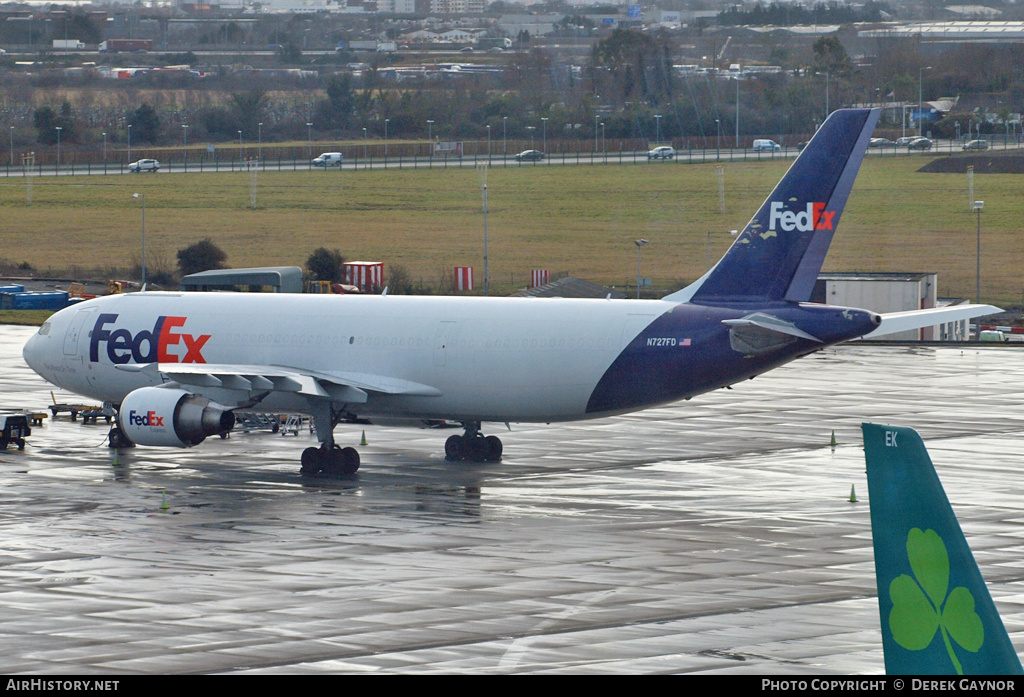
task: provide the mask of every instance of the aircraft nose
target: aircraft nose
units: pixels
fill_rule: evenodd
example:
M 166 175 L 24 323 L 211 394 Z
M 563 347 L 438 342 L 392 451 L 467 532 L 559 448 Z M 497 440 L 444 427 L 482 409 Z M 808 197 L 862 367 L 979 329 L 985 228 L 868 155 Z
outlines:
M 40 345 L 42 337 L 37 333 L 32 335 L 23 348 L 23 358 L 28 366 L 38 373 L 39 371 L 38 364 L 40 357 L 41 347 Z

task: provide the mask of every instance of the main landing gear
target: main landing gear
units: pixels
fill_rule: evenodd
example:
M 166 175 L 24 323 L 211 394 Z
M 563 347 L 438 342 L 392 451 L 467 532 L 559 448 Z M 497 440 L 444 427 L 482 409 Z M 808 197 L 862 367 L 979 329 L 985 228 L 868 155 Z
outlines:
M 495 436 L 484 436 L 480 432 L 480 422 L 464 422 L 465 435 L 454 435 L 448 438 L 445 444 L 445 451 L 446 459 L 450 461 L 468 460 L 473 462 L 496 461 L 501 459 L 503 448 L 501 440 Z
M 358 470 L 360 463 L 359 453 L 353 448 L 349 447 L 342 448 L 335 443 L 333 435 L 334 427 L 349 414 L 343 409 L 335 409 L 330 402 L 317 400 L 311 403 L 310 413 L 320 446 L 307 448 L 302 452 L 300 473 L 305 476 L 313 476 L 322 475 L 329 476 L 352 475 Z
M 353 474 L 359 469 L 360 459 L 358 452 L 352 447 L 341 448 L 330 439 L 330 443 L 324 442 L 319 448 L 313 447 L 306 448 L 302 453 L 300 473 L 307 476 L 323 475 L 332 476 Z

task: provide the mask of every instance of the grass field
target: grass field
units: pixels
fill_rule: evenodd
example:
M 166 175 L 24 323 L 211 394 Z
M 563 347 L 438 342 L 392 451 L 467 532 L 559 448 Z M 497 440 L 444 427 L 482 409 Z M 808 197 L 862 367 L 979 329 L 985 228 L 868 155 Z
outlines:
M 227 253 L 229 266 L 302 265 L 316 247 L 338 248 L 348 260 L 376 260 L 405 267 L 413 282 L 436 289 L 453 266 L 475 266 L 478 287 L 482 287 L 483 251 L 482 174 L 470 168 L 441 170 L 262 172 L 255 176 L 255 209 L 252 204 L 253 181 L 248 173 L 40 178 L 31 180 L 31 205 L 27 205 L 28 179 L 13 178 L 0 181 L 4 247 L 0 255 L 7 264 L 30 263 L 38 274 L 68 274 L 101 279 L 122 274 L 141 260 L 142 210 L 133 193 L 145 194 L 148 267 L 174 268 L 177 250 L 209 236 Z M 717 181 L 713 165 L 654 164 L 491 168 L 487 178 L 489 257 L 492 292 L 503 293 L 527 286 L 531 269 L 543 268 L 622 288 L 635 285 L 637 252 L 633 240 L 642 237 L 651 241 L 643 250 L 643 276 L 652 278 L 659 294 L 675 289 L 706 271 L 709 230 L 713 261 L 730 245 L 729 230 L 742 228 L 787 168 L 788 162 L 724 163 L 725 214 L 719 213 Z M 966 174 L 918 174 L 924 157 L 870 158 L 864 163 L 826 262 L 825 271 L 936 271 L 942 296 L 974 297 L 976 218 L 970 211 Z M 974 199 L 986 201 L 982 219 L 982 300 L 1005 305 L 1020 304 L 1024 290 L 1024 247 L 1021 243 L 1024 181 L 1017 175 L 975 175 Z

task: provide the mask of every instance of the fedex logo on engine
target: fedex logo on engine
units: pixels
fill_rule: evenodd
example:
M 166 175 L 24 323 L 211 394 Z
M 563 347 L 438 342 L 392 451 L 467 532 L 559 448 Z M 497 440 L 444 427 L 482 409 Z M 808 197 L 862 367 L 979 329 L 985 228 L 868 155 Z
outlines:
M 141 426 L 164 427 L 164 416 L 157 416 L 156 412 L 152 410 L 144 414 L 140 414 L 134 410 L 130 410 L 128 417 L 129 424 L 135 426 Z
M 783 209 L 784 203 L 777 201 L 772 201 L 770 208 L 769 230 L 793 231 L 830 230 L 834 229 L 833 219 L 836 211 L 826 211 L 824 202 L 808 202 L 805 210 L 798 213 L 793 211 Z
M 194 335 L 179 331 L 187 321 L 187 317 L 173 316 L 159 316 L 152 330 L 143 330 L 134 335 L 127 329 L 107 329 L 118 319 L 118 314 L 107 313 L 100 314 L 91 333 L 90 348 L 90 362 L 98 362 L 101 343 L 105 345 L 107 356 L 113 364 L 142 363 L 207 363 L 201 352 L 211 335 Z

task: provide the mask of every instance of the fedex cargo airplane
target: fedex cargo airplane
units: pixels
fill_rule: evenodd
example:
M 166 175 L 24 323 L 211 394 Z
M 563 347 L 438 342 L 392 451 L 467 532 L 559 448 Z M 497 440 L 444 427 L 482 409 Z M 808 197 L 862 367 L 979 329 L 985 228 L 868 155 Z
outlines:
M 355 472 L 360 462 L 357 451 L 336 446 L 332 431 L 341 421 L 420 424 L 440 419 L 462 423 L 464 434 L 448 437 L 444 450 L 449 460 L 498 460 L 503 450 L 499 438 L 481 432 L 484 423 L 560 422 L 616 415 L 684 399 L 741 381 L 836 343 L 996 312 L 997 308 L 975 305 L 881 316 L 865 310 L 814 304 L 808 301 L 878 117 L 878 110 L 838 110 L 825 122 L 722 259 L 697 282 L 660 300 L 388 296 L 142 292 L 92 299 L 55 313 L 24 346 L 24 360 L 40 375 L 59 387 L 119 406 L 119 418 L 110 435 L 110 445 L 191 446 L 232 428 L 236 410 L 310 414 L 321 446 L 306 448 L 301 457 L 303 474 Z

